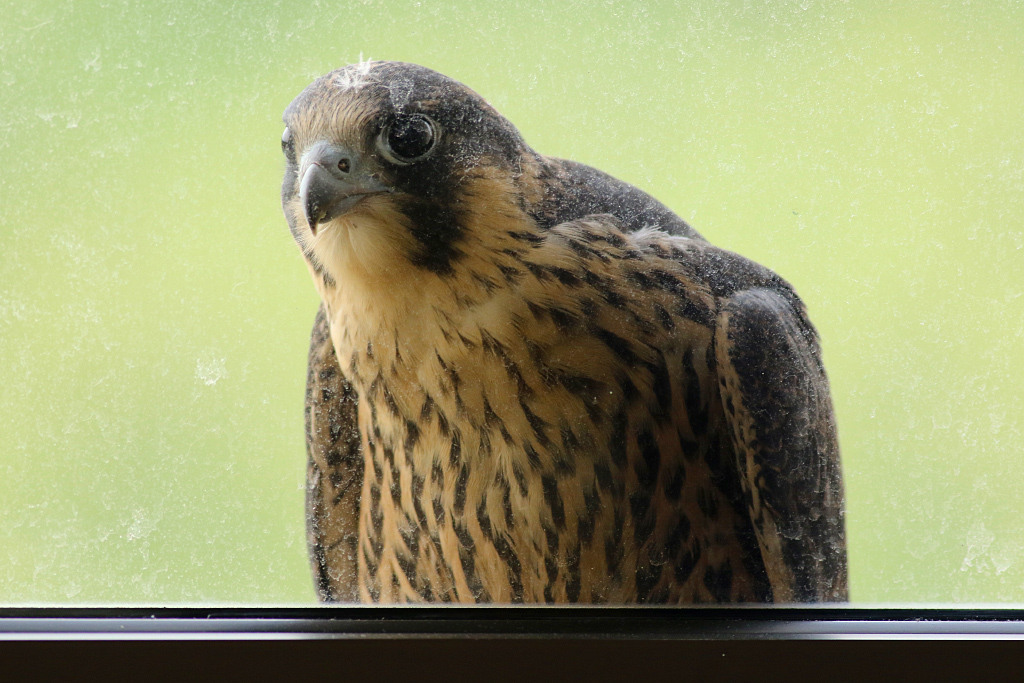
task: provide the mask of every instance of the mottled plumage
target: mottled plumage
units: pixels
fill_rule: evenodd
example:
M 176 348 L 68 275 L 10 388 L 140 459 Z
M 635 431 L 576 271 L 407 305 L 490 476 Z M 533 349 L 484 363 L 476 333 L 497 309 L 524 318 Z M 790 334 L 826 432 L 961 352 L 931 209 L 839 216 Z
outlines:
M 312 335 L 307 398 L 308 514 L 311 557 L 321 599 L 374 601 L 663 603 L 844 600 L 847 592 L 842 486 L 833 412 L 815 330 L 792 286 L 762 266 L 711 245 L 667 208 L 638 189 L 582 164 L 543 156 L 530 149 L 513 126 L 470 89 L 429 69 L 402 63 L 370 62 L 342 68 L 315 81 L 285 111 L 283 208 L 323 302 Z

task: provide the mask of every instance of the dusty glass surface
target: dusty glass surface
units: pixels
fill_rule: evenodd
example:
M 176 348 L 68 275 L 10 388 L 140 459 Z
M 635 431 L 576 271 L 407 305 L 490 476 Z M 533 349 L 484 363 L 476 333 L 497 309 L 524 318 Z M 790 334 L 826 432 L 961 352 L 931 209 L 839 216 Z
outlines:
M 505 9 L 481 3 L 366 2 L 339 3 L 38 2 L 5 4 L 0 24 L 0 604 L 313 602 L 303 527 L 302 402 L 306 347 L 317 298 L 279 210 L 281 111 L 314 77 L 361 57 L 413 61 L 453 76 L 489 99 L 537 150 L 594 165 L 655 195 L 715 243 L 766 264 L 796 285 L 821 333 L 837 412 L 847 494 L 851 596 L 855 602 L 1021 602 L 1024 598 L 1024 402 L 1019 384 L 1024 372 L 1024 131 L 1024 6 L 1015 2 L 925 4 L 813 3 L 521 3 Z

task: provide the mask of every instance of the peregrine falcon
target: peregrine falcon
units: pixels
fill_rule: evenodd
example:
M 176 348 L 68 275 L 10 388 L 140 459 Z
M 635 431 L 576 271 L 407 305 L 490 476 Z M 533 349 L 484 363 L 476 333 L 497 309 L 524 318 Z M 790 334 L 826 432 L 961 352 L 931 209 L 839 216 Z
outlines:
M 282 208 L 321 298 L 309 352 L 306 407 L 308 543 L 319 596 L 323 601 L 494 603 L 710 603 L 840 601 L 848 599 L 843 492 L 833 408 L 816 332 L 795 290 L 773 271 L 713 245 L 649 194 L 591 167 L 534 152 L 512 124 L 470 88 L 427 68 L 398 62 L 363 62 L 328 73 L 308 86 L 284 111 Z

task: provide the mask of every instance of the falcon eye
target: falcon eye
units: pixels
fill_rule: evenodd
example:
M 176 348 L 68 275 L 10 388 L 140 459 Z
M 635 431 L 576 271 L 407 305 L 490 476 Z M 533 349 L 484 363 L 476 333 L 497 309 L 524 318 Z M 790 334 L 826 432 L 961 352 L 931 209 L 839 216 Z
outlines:
M 433 121 L 421 113 L 397 118 L 385 127 L 378 141 L 380 149 L 389 160 L 401 164 L 409 164 L 420 160 L 426 157 L 434 147 L 437 139 L 437 129 Z
M 291 133 L 290 128 L 286 127 L 283 132 L 281 140 L 281 146 L 283 152 L 289 160 L 294 160 L 295 152 L 294 145 L 294 141 Z

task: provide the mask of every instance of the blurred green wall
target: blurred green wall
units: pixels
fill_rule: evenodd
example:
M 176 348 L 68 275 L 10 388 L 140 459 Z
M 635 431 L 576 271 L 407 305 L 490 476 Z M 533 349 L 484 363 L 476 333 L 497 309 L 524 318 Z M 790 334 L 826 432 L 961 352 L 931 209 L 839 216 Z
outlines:
M 0 603 L 306 602 L 315 599 L 304 553 L 302 408 L 305 346 L 317 299 L 279 211 L 281 111 L 314 76 L 363 57 L 419 62 L 471 85 L 510 118 L 538 151 L 590 163 L 649 191 L 693 223 L 710 241 L 764 262 L 796 285 L 822 334 L 837 407 L 847 486 L 853 599 L 866 602 L 1024 602 L 1024 131 L 1024 4 L 1017 2 L 923 3 L 819 2 L 479 2 L 168 2 L 5 2 L 0 13 Z

